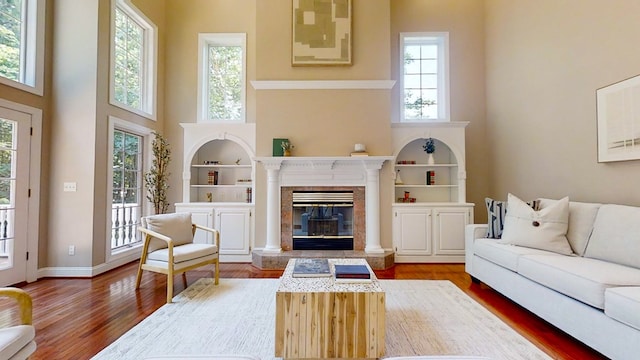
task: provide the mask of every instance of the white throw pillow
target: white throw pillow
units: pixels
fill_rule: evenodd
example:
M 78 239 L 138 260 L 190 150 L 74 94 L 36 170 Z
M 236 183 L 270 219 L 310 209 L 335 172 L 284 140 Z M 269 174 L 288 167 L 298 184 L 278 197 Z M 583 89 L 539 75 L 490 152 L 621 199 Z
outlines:
M 569 207 L 569 198 L 565 197 L 554 204 L 538 211 L 533 209 L 523 201 L 511 194 L 508 194 L 508 200 L 507 211 L 501 243 L 516 245 L 550 251 L 561 254 L 570 255 L 573 253 L 566 236 L 568 227 Z
M 172 239 L 174 246 L 190 243 L 193 241 L 193 235 L 191 215 L 190 213 L 172 213 L 168 214 L 162 214 L 149 216 L 145 218 L 146 224 L 146 228 L 166 236 Z M 153 239 L 149 247 L 149 253 L 159 249 L 167 247 L 166 242 L 157 239 Z

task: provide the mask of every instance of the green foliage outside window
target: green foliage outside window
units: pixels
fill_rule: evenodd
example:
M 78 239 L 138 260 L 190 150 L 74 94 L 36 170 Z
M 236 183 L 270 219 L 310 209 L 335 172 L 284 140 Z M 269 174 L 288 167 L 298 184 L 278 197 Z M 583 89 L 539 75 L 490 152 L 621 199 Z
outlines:
M 242 48 L 238 46 L 209 46 L 209 67 L 208 65 L 209 77 L 208 90 L 209 94 L 208 102 L 209 106 L 209 118 L 217 120 L 241 120 L 242 112 L 242 105 L 241 101 L 242 89 L 242 77 L 243 65 Z
M 115 28 L 115 53 L 114 80 L 115 97 L 116 101 L 136 109 L 142 109 L 142 104 L 143 61 L 144 55 L 143 49 L 144 43 L 144 29 L 140 26 L 122 11 L 116 7 Z
M 113 156 L 113 183 L 112 204 L 140 204 L 141 179 L 142 159 L 142 139 L 140 136 L 117 130 L 114 131 Z
M 22 35 L 21 31 L 23 20 L 23 0 L 0 0 L 0 76 L 16 81 L 20 81 L 21 73 L 20 54 Z

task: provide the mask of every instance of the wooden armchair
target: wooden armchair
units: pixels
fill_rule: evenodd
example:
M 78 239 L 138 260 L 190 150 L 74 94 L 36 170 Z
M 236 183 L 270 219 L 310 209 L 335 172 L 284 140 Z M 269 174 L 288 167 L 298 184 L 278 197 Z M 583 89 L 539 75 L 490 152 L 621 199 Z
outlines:
M 174 213 L 149 216 L 142 218 L 142 224 L 139 228 L 145 238 L 136 279 L 136 290 L 140 287 L 141 279 L 143 270 L 167 274 L 167 303 L 171 303 L 173 295 L 173 281 L 174 275 L 182 273 L 204 265 L 215 264 L 214 276 L 216 286 L 219 281 L 219 254 L 220 238 L 218 230 L 191 223 L 191 213 Z M 213 233 L 213 240 L 211 244 L 193 243 L 194 234 L 197 229 Z
M 20 316 L 20 325 L 12 326 L 0 329 L 0 359 L 8 359 L 13 360 L 26 359 L 36 350 L 35 335 L 35 329 L 32 325 L 32 300 L 30 295 L 22 289 L 9 287 L 7 288 L 0 288 L 0 297 L 8 297 L 14 299 L 18 304 Z

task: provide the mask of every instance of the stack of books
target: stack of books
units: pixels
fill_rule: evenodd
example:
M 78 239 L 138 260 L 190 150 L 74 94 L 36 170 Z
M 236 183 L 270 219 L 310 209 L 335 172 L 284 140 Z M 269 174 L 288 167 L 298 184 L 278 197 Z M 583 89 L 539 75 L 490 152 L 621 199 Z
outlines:
M 331 276 L 328 260 L 326 259 L 296 259 L 292 275 L 292 277 L 296 278 L 305 277 L 327 277 Z
M 335 264 L 335 276 L 336 282 L 371 282 L 371 274 L 369 269 L 367 265 L 340 264 Z

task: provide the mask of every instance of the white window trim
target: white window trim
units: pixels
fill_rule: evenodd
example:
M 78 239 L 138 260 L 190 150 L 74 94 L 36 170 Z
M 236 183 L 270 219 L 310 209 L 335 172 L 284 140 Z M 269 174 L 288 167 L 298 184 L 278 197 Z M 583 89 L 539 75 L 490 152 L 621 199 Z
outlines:
M 109 87 L 110 95 L 109 100 L 111 105 L 115 106 L 152 120 L 157 120 L 157 53 L 158 43 L 157 26 L 129 0 L 111 0 L 110 41 L 110 68 Z M 115 72 L 115 15 L 116 7 L 123 11 L 145 29 L 144 58 L 144 66 L 143 93 L 141 99 L 142 109 L 137 109 L 117 101 L 115 98 L 115 85 L 113 79 Z
M 0 76 L 0 83 L 14 88 L 41 96 L 44 94 L 44 58 L 45 18 L 46 0 L 26 0 L 27 13 L 26 20 L 26 27 L 27 31 L 24 40 L 21 44 L 21 56 L 24 60 L 21 59 L 21 64 L 24 64 L 23 74 L 23 78 L 21 82 L 13 80 Z
M 399 99 L 400 104 L 399 109 L 399 116 L 400 122 L 407 123 L 444 122 L 450 122 L 450 83 L 449 76 L 450 72 L 449 51 L 449 32 L 400 32 L 399 53 L 399 90 L 400 94 Z M 404 46 L 406 37 L 434 37 L 438 39 L 439 46 L 438 47 L 438 83 L 443 85 L 445 89 L 438 88 L 438 117 L 435 119 L 405 119 L 404 110 Z
M 141 244 L 135 245 L 129 248 L 124 249 L 120 249 L 113 251 L 111 248 L 111 236 L 112 228 L 111 209 L 113 197 L 112 196 L 112 182 L 109 180 L 113 178 L 113 169 L 111 165 L 113 162 L 113 149 L 114 131 L 116 129 L 130 132 L 143 137 L 143 171 L 148 172 L 152 159 L 152 150 L 151 143 L 153 140 L 153 130 L 149 128 L 124 120 L 113 116 L 109 116 L 107 176 L 107 190 L 106 194 L 107 214 L 106 230 L 105 235 L 106 262 L 109 263 L 134 255 L 139 255 Z M 143 192 L 142 196 L 143 206 L 143 214 L 150 214 L 152 209 L 151 205 L 145 195 L 146 188 L 143 183 Z
M 198 82 L 197 87 L 198 91 L 197 96 L 197 122 L 201 123 L 203 122 L 242 123 L 246 123 L 246 64 L 247 60 L 246 49 L 246 33 L 200 33 L 198 36 Z M 243 57 L 242 61 L 241 98 L 241 114 L 239 120 L 227 120 L 209 119 L 208 108 L 208 84 L 207 77 L 208 73 L 207 69 L 208 65 L 208 49 L 209 45 L 236 46 L 241 46 Z

